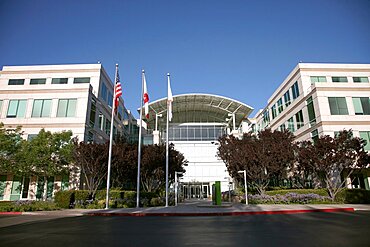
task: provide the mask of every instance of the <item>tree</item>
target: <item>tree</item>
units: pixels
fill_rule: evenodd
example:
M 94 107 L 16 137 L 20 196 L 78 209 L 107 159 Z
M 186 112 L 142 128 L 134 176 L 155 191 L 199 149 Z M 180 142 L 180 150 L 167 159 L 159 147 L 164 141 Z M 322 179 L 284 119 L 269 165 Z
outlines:
M 109 149 L 109 143 L 101 144 L 80 142 L 79 144 L 76 139 L 74 143 L 73 155 L 73 159 L 74 163 L 80 170 L 85 183 L 89 192 L 91 198 L 94 198 L 95 194 L 99 187 L 106 178 L 107 174 L 108 153 Z
M 7 128 L 9 129 L 4 128 L 4 124 L 0 122 L 0 173 L 13 173 L 17 172 L 17 168 L 18 164 L 17 159 L 22 147 L 23 143 L 21 127 L 19 126 L 14 129 Z
M 295 146 L 293 143 L 294 137 L 292 133 L 288 131 L 272 131 L 269 129 L 261 130 L 257 135 L 253 135 L 250 133 L 244 134 L 242 139 L 238 139 L 231 135 L 229 136 L 224 136 L 219 139 L 218 156 L 224 161 L 231 176 L 240 180 L 241 178 L 237 171 L 246 170 L 248 182 L 254 186 L 260 194 L 264 194 L 265 190 L 272 178 L 285 178 L 289 169 L 293 166 L 295 158 L 294 153 Z
M 370 163 L 370 158 L 364 149 L 366 142 L 360 138 L 354 137 L 352 131 L 343 130 L 334 138 L 327 135 L 320 136 L 314 143 L 307 141 L 299 143 L 298 156 L 298 167 L 302 170 L 312 170 L 325 186 L 328 191 L 330 198 L 334 201 L 337 194 L 344 189 L 345 182 L 356 169 L 363 168 Z M 342 175 L 344 179 L 340 179 Z
M 165 159 L 166 149 L 165 145 L 148 145 L 143 147 L 142 163 L 141 176 L 141 183 L 144 191 L 151 192 L 158 192 L 165 188 L 165 173 L 166 169 L 165 167 L 166 161 Z M 180 172 L 185 172 L 183 167 L 188 164 L 184 157 L 181 153 L 174 149 L 174 145 L 170 143 L 169 148 L 169 183 L 174 182 L 175 171 Z

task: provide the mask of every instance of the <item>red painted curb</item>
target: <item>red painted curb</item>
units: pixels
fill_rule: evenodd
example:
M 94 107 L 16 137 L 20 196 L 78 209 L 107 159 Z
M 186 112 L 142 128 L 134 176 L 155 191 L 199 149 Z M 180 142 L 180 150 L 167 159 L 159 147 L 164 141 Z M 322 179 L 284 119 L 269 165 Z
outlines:
M 23 213 L 21 212 L 0 212 L 0 215 L 20 215 Z
M 296 214 L 301 213 L 324 212 L 354 212 L 354 208 L 330 208 L 328 209 L 318 209 L 296 210 L 288 210 L 266 211 L 262 211 L 240 212 L 227 212 L 205 213 L 107 213 L 103 212 L 91 213 L 85 215 L 92 216 L 130 216 L 134 217 L 155 216 L 231 216 L 254 215 L 261 215 L 284 214 Z

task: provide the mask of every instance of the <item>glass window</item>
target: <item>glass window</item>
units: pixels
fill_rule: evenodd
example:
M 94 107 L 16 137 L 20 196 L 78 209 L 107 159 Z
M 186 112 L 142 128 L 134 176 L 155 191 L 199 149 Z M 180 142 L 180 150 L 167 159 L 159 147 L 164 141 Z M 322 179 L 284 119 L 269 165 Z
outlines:
M 76 113 L 76 107 L 77 99 L 59 99 L 57 114 L 57 117 L 74 117 Z
M 105 120 L 105 133 L 108 135 L 110 135 L 110 131 L 111 123 L 106 117 Z
M 272 115 L 272 119 L 273 119 L 277 116 L 276 109 L 276 105 L 273 105 L 271 108 Z
M 295 118 L 296 116 L 297 129 L 298 129 L 304 126 L 304 123 L 302 110 L 300 110 L 300 111 L 296 113 Z
M 39 134 L 28 134 L 27 139 L 27 141 L 30 141 L 38 135 Z
M 290 91 L 288 90 L 284 95 L 284 97 L 285 107 L 289 106 L 291 104 Z
M 68 78 L 53 78 L 52 80 L 52 84 L 67 84 L 68 82 Z
M 292 88 L 292 93 L 293 99 L 297 99 L 295 98 L 299 97 L 299 91 L 298 82 L 296 81 L 291 88 Z
M 51 107 L 52 100 L 48 99 L 49 100 L 38 99 L 33 101 L 33 108 L 31 117 L 50 117 Z
M 110 92 L 108 92 L 108 99 L 107 104 L 108 102 L 108 106 L 112 107 L 113 103 L 113 94 Z
M 92 127 L 92 129 L 95 125 L 96 109 L 96 102 L 93 98 L 91 102 L 90 117 L 90 127 Z
M 30 81 L 30 85 L 45 84 L 46 84 L 46 79 L 44 78 L 40 78 L 36 79 L 31 79 Z
M 347 77 L 332 77 L 332 82 L 339 83 L 344 83 L 348 82 L 348 81 Z
M 327 82 L 326 77 L 324 76 L 312 76 L 310 77 L 311 81 L 311 84 L 322 82 Z
M 311 137 L 314 142 L 316 142 L 317 141 L 319 137 L 318 134 L 318 130 L 316 129 L 311 132 Z
M 269 111 L 267 110 L 266 109 L 263 113 L 263 119 L 266 124 L 268 124 L 270 121 Z
M 101 97 L 106 103 L 107 101 L 107 97 L 108 91 L 106 86 L 103 82 L 102 84 L 101 93 Z
M 356 97 L 352 98 L 354 106 L 356 116 L 357 115 L 370 115 L 370 98 L 366 97 Z
M 328 98 L 330 109 L 331 115 L 348 115 L 348 110 L 345 97 L 330 97 Z
M 8 84 L 9 85 L 24 85 L 24 81 L 26 80 L 23 79 L 9 79 Z
M 67 174 L 65 175 L 63 175 L 62 178 L 61 185 L 61 189 L 62 191 L 67 190 L 68 190 L 69 184 L 69 175 Z
M 74 83 L 90 83 L 90 77 L 77 77 L 79 78 L 74 78 Z
M 288 130 L 292 132 L 293 133 L 295 131 L 294 120 L 292 116 L 289 120 L 288 118 L 288 127 L 287 125 Z
M 278 113 L 281 113 L 283 110 L 283 105 L 282 98 L 281 98 L 277 101 L 278 109 Z
M 360 131 L 359 134 L 360 132 L 360 137 L 365 140 L 366 140 L 366 146 L 363 148 L 367 151 L 370 151 L 370 131 Z
M 99 127 L 103 132 L 105 128 L 105 118 L 103 114 L 101 113 L 99 113 Z
M 8 118 L 21 118 L 25 117 L 26 105 L 26 100 L 10 100 L 9 103 L 7 115 Z
M 309 122 L 311 126 L 312 125 L 316 123 L 316 118 L 315 113 L 314 106 L 312 98 L 312 96 L 311 96 L 307 99 L 306 104 L 307 102 L 307 109 L 309 118 Z
M 368 77 L 353 77 L 353 82 L 358 83 L 368 83 L 369 81 Z
M 285 125 L 286 124 L 283 124 L 279 126 L 279 131 L 283 132 L 286 128 Z
M 0 100 L 0 119 L 1 117 L 2 108 L 3 100 Z

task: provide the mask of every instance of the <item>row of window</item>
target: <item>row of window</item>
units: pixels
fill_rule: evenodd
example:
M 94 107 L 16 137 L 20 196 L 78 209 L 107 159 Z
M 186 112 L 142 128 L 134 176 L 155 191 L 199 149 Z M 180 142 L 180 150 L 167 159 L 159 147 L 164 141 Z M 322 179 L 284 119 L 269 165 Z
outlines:
M 328 98 L 331 115 L 348 115 L 348 109 L 346 99 L 345 97 L 330 97 Z M 355 112 L 355 115 L 370 115 L 370 98 L 368 97 L 352 97 L 353 104 Z
M 51 113 L 52 105 L 52 99 L 34 99 L 33 102 L 31 117 L 34 118 L 50 117 Z M 21 100 L 9 100 L 6 118 L 24 118 L 26 113 L 27 102 L 26 98 Z M 57 117 L 75 117 L 76 113 L 77 99 L 58 99 Z M 1 111 L 3 102 L 4 101 L 0 100 L 0 113 Z
M 275 119 L 282 111 L 283 113 L 284 108 L 288 107 L 295 99 L 299 97 L 300 93 L 299 91 L 298 82 L 296 81 L 289 90 L 285 92 L 282 98 L 278 99 L 276 103 L 270 108 L 271 114 L 272 119 Z M 263 127 L 267 126 L 269 124 L 270 120 L 270 114 L 268 109 L 266 109 L 263 113 Z
M 312 84 L 316 83 L 327 82 L 327 80 L 326 76 L 311 76 L 310 79 Z M 346 83 L 348 82 L 348 78 L 344 76 L 334 76 L 336 77 L 331 77 L 331 81 L 334 83 Z M 369 83 L 369 78 L 367 77 L 352 77 L 354 83 Z
M 82 83 L 90 83 L 90 77 L 77 77 L 73 79 L 73 83 L 77 84 Z M 30 85 L 33 85 L 46 84 L 46 78 L 32 78 L 34 79 L 30 79 Z M 52 78 L 51 84 L 67 84 L 68 82 L 68 78 Z M 9 79 L 8 84 L 9 85 L 24 85 L 25 81 L 25 79 Z

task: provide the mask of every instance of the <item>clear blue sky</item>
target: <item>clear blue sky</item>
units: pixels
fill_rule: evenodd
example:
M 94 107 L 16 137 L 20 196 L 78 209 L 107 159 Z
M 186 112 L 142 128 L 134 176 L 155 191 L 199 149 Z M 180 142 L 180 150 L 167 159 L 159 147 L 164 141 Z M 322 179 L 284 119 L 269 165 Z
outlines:
M 267 99 L 299 61 L 312 62 L 370 63 L 370 0 L 313 0 L 229 1 L 219 0 L 153 1 L 127 0 L 116 1 L 74 0 L 53 1 L 45 0 L 0 0 L 0 66 L 9 65 L 56 64 L 75 63 L 95 63 L 100 60 L 112 79 L 114 75 L 114 63 L 120 63 L 120 75 L 123 82 L 123 95 L 127 109 L 136 110 L 140 104 L 141 70 L 146 70 L 150 100 L 155 100 L 166 96 L 166 73 L 171 72 L 173 94 L 198 92 L 222 95 L 242 101 L 258 110 L 266 105 Z

